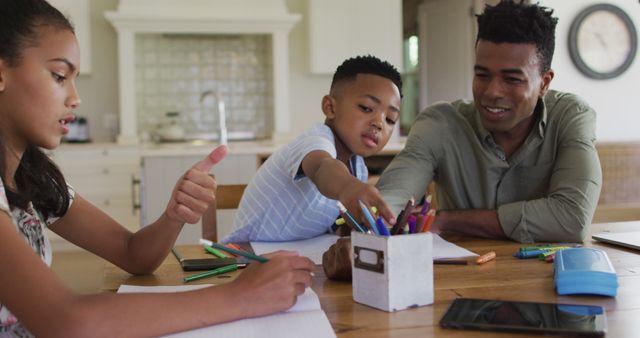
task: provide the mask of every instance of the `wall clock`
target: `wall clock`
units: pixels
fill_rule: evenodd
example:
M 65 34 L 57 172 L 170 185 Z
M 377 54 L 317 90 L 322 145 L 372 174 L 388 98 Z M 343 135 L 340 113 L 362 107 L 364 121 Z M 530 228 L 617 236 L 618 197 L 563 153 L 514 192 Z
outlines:
M 619 7 L 609 4 L 597 4 L 588 7 L 581 11 L 572 22 L 569 33 L 569 50 L 572 61 L 583 74 L 593 79 L 608 79 L 616 77 L 625 72 L 633 62 L 637 51 L 638 38 L 636 29 L 630 17 Z

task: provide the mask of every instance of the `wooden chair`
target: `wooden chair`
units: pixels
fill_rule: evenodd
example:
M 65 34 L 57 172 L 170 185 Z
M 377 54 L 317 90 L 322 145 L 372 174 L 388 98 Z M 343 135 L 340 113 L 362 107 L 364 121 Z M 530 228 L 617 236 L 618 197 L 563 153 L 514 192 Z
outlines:
M 216 191 L 216 202 L 207 209 L 202 217 L 202 237 L 217 243 L 217 210 L 222 210 L 237 209 L 244 191 L 247 185 L 243 184 L 237 185 L 218 185 Z

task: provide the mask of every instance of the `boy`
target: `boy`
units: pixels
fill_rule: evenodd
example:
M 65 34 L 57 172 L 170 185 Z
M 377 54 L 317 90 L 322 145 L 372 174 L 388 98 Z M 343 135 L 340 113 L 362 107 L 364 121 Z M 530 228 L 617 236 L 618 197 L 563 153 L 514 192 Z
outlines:
M 310 238 L 327 232 L 338 216 L 337 199 L 358 216 L 358 198 L 370 206 L 377 206 L 386 219 L 393 219 L 393 215 L 375 187 L 366 184 L 368 173 L 362 158 L 375 154 L 385 146 L 399 117 L 402 84 L 400 75 L 393 66 L 372 56 L 360 56 L 343 61 L 334 74 L 329 94 L 322 98 L 322 110 L 326 118 L 324 124 L 316 125 L 278 150 L 264 163 L 248 186 L 240 203 L 235 222 L 235 229 L 222 241 L 227 242 L 267 241 L 288 241 Z

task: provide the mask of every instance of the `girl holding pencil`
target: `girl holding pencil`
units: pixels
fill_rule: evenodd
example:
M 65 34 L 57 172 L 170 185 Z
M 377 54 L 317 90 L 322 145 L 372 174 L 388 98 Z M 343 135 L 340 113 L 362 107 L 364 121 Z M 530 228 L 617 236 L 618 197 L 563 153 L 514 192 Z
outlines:
M 80 103 L 75 83 L 80 63 L 79 47 L 72 26 L 62 14 L 43 0 L 0 0 L 0 337 L 142 337 L 157 336 L 188 329 L 281 311 L 289 308 L 310 284 L 314 265 L 309 259 L 290 253 L 274 254 L 267 263 L 253 263 L 234 282 L 189 292 L 161 294 L 115 294 L 77 295 L 67 288 L 49 268 L 52 257 L 46 227 L 73 243 L 104 258 L 132 274 L 152 273 L 166 257 L 184 224 L 197 222 L 209 204 L 214 202 L 215 181 L 208 174 L 209 169 L 225 156 L 227 148 L 222 145 L 186 172 L 176 185 L 166 209 L 159 219 L 136 233 L 132 233 L 86 200 L 69 186 L 59 170 L 40 149 L 55 149 L 68 131 L 68 123 L 74 119 L 72 112 Z

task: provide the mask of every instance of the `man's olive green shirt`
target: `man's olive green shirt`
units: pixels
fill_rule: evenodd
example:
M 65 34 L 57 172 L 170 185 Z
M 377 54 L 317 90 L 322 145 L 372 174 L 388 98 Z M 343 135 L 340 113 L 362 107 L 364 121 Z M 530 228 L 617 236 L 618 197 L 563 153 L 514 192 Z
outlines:
M 504 233 L 511 239 L 521 242 L 547 241 L 554 242 L 579 242 L 583 240 L 596 208 L 601 186 L 601 169 L 595 145 L 596 112 L 575 95 L 550 90 L 536 107 L 534 126 L 523 144 L 507 159 L 503 150 L 495 143 L 491 133 L 484 128 L 473 102 L 459 101 L 437 104 L 420 113 L 411 129 L 405 148 L 397 155 L 384 172 L 377 185 L 384 198 L 397 214 L 411 196 L 422 197 L 432 179 L 436 182 L 437 205 L 439 209 L 496 209 Z

